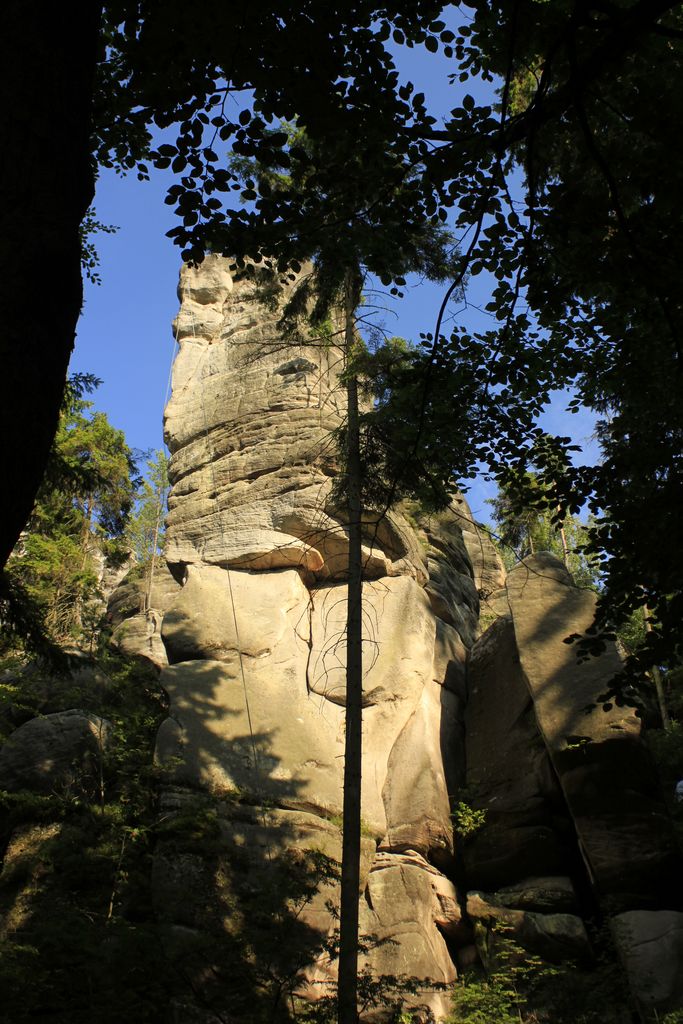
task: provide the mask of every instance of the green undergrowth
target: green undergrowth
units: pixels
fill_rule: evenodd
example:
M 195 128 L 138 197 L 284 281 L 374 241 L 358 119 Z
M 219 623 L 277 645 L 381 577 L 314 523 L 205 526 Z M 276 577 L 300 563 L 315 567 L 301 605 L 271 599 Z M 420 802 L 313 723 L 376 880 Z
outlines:
M 4 701 L 6 734 L 11 731 L 13 717 L 21 722 L 37 714 L 76 707 L 106 718 L 111 727 L 96 794 L 76 785 L 49 794 L 0 792 L 0 834 L 5 854 L 0 886 L 0 1023 L 5 1024 L 47 1020 L 60 1024 L 118 1024 L 122 1021 L 144 1024 L 160 1021 L 170 969 L 161 951 L 151 905 L 150 877 L 158 787 L 163 775 L 152 763 L 154 736 L 167 707 L 155 673 L 141 664 L 109 655 L 87 665 L 90 672 L 56 678 L 36 670 L 16 676 Z
M 0 1024 L 160 1024 L 174 1020 L 248 1021 L 252 1024 L 332 1024 L 336 1019 L 335 992 L 329 980 L 339 937 L 327 927 L 333 918 L 339 867 L 324 849 L 302 849 L 296 832 L 269 822 L 268 809 L 254 805 L 253 794 L 177 789 L 153 759 L 154 738 L 167 706 L 155 673 L 139 663 L 108 655 L 95 664 L 96 671 L 54 681 L 36 672 L 16 676 L 6 727 L 59 708 L 78 707 L 107 719 L 111 727 L 97 793 L 76 786 L 46 794 L 0 792 L 0 837 L 6 852 L 0 884 Z M 504 944 L 489 972 L 469 975 L 456 985 L 452 1024 L 612 1024 L 604 1010 L 618 1002 L 602 974 L 549 966 Z M 360 976 L 361 1020 L 412 1021 L 405 1001 L 421 1001 L 420 983 L 414 978 L 387 975 L 377 978 L 365 969 Z M 464 799 L 456 810 L 456 826 L 463 837 L 476 833 L 484 820 Z M 365 936 L 362 957 L 382 942 Z
M 502 928 L 494 931 L 493 955 L 485 972 L 482 968 L 465 973 L 456 984 L 453 996 L 453 1012 L 447 1024 L 618 1024 L 630 1018 L 632 1007 L 628 1004 L 627 987 L 612 950 L 606 949 L 605 936 L 595 936 L 594 948 L 602 950 L 592 968 L 568 962 L 559 966 L 549 963 L 519 946 Z
M 254 795 L 230 790 L 212 792 L 174 787 L 169 773 L 153 763 L 154 739 L 167 708 L 156 674 L 138 662 L 107 655 L 92 663 L 77 659 L 78 673 L 57 677 L 37 668 L 7 663 L 0 712 L 7 735 L 33 717 L 75 707 L 103 717 L 110 726 L 97 787 L 75 783 L 46 794 L 0 792 L 0 838 L 5 854 L 0 886 L 0 1024 L 159 1024 L 173 1019 L 331 1024 L 336 1018 L 334 986 L 328 982 L 339 941 L 333 927 L 339 866 L 324 850 L 300 848 L 296 833 L 269 824 L 268 808 L 254 805 Z M 374 978 L 366 970 L 361 977 L 361 996 L 367 1010 L 382 1007 L 383 1020 L 397 1019 L 405 995 L 415 990 L 416 980 L 390 977 Z M 304 991 L 317 997 L 311 1002 L 301 998 Z M 365 938 L 366 952 L 377 941 Z

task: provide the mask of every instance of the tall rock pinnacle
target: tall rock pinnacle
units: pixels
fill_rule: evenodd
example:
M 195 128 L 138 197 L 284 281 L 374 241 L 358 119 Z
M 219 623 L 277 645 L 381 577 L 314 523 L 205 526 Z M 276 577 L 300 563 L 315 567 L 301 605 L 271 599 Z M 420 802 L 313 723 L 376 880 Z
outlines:
M 343 773 L 345 610 L 348 539 L 344 523 L 332 503 L 336 429 L 344 422 L 343 353 L 331 342 L 305 336 L 298 345 L 287 343 L 277 327 L 282 305 L 265 305 L 253 278 L 230 271 L 227 261 L 210 255 L 198 270 L 183 269 L 179 291 L 181 306 L 176 325 L 180 346 L 173 372 L 173 393 L 166 411 L 166 434 L 172 457 L 166 558 L 182 589 L 165 615 L 162 634 L 169 661 L 161 679 L 171 698 L 171 713 L 158 738 L 158 757 L 175 765 L 174 782 L 267 808 L 275 843 L 283 843 L 295 820 L 298 849 L 314 849 L 323 833 L 329 850 L 338 855 Z M 362 808 L 364 839 L 362 930 L 392 941 L 368 955 L 379 973 L 415 976 L 427 986 L 416 1001 L 444 1014 L 449 1001 L 428 984 L 452 982 L 456 972 L 444 935 L 460 926 L 460 912 L 450 874 L 454 864 L 451 800 L 456 782 L 466 649 L 476 629 L 478 598 L 456 515 L 448 513 L 457 564 L 436 547 L 430 555 L 402 514 L 368 515 L 364 550 L 365 690 Z M 335 923 L 316 908 L 316 925 L 329 931 Z

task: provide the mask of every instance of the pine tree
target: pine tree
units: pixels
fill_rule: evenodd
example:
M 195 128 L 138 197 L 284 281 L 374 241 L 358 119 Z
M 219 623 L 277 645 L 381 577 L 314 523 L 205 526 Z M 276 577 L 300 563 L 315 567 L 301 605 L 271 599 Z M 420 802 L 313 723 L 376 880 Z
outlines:
M 534 472 L 527 472 L 519 482 L 510 477 L 500 484 L 498 496 L 487 501 L 492 508 L 492 517 L 495 525 L 494 538 L 498 541 L 503 559 L 509 569 L 518 561 L 538 551 L 548 551 L 562 560 L 578 586 L 598 590 L 601 577 L 601 565 L 596 555 L 587 549 L 590 538 L 591 521 L 582 522 L 578 516 L 568 512 L 564 514 L 553 506 L 553 500 Z
M 104 413 L 93 411 L 93 403 L 83 397 L 100 383 L 93 378 L 80 375 L 71 380 L 45 477 L 27 526 L 8 564 L 7 571 L 11 583 L 25 593 L 42 619 L 48 635 L 56 642 L 82 641 L 91 611 L 96 610 L 102 566 L 120 563 L 126 557 L 127 549 L 122 538 L 138 484 L 135 459 L 125 440 L 123 432 L 112 427 Z

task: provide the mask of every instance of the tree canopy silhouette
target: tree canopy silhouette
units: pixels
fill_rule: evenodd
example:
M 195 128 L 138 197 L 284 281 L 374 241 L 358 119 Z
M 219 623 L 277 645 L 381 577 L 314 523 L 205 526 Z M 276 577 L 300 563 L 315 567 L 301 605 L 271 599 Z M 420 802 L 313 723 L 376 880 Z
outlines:
M 494 276 L 491 329 L 474 333 L 458 326 L 450 337 L 425 337 L 414 405 L 421 430 L 434 430 L 445 460 L 467 478 L 477 461 L 459 458 L 468 430 L 449 433 L 436 411 L 467 404 L 482 436 L 476 455 L 495 474 L 533 464 L 544 474 L 537 418 L 553 390 L 566 387 L 601 416 L 601 465 L 574 467 L 568 439 L 556 438 L 550 460 L 557 507 L 571 512 L 587 499 L 597 516 L 593 545 L 607 569 L 599 625 L 646 604 L 653 619 L 645 656 L 662 662 L 674 658 L 683 602 L 681 546 L 671 540 L 681 502 L 680 197 L 680 120 L 682 21 L 680 4 L 661 0 L 549 0 L 471 0 L 461 5 L 421 2 L 267 3 L 238 10 L 213 0 L 198 13 L 173 0 L 112 0 L 104 4 L 72 4 L 66 18 L 44 3 L 30 9 L 13 1 L 6 12 L 2 54 L 13 92 L 3 107 L 5 280 L 13 301 L 6 302 L 2 477 L 10 481 L 0 553 L 3 562 L 29 513 L 54 432 L 80 302 L 78 225 L 92 197 L 92 160 L 145 175 L 169 165 L 177 176 L 167 196 L 180 218 L 172 233 L 187 258 L 199 260 L 207 247 L 239 253 L 264 225 L 284 240 L 278 257 L 296 261 L 333 227 L 314 195 L 336 195 L 335 215 L 351 226 L 360 212 L 380 224 L 454 221 L 463 255 L 451 287 L 486 270 Z M 263 165 L 305 160 L 273 126 L 294 117 L 329 160 L 315 161 L 316 193 L 279 195 L 254 182 L 239 182 L 223 157 L 228 149 Z M 422 94 L 399 78 L 391 46 L 419 46 L 452 60 L 453 108 L 437 125 Z M 466 91 L 469 78 L 499 81 L 499 103 L 480 103 Z M 401 279 L 376 256 L 378 273 L 388 287 L 401 290 Z M 34 268 L 47 265 L 40 302 L 33 301 Z M 250 205 L 234 208 L 229 197 L 240 195 Z M 352 146 L 362 160 L 343 161 Z M 46 138 L 59 158 L 46 158 Z

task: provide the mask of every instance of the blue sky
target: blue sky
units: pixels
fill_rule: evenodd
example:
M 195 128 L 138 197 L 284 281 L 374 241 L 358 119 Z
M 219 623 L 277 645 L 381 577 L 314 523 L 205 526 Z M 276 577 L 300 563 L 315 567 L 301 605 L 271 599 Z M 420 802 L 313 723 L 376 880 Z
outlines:
M 113 425 L 124 430 L 130 446 L 141 450 L 156 449 L 162 446 L 162 416 L 174 344 L 170 325 L 178 306 L 176 292 L 180 262 L 179 249 L 164 235 L 176 223 L 172 207 L 164 205 L 165 190 L 174 177 L 168 172 L 153 172 L 149 182 L 139 182 L 133 173 L 123 177 L 103 169 L 97 185 L 95 204 L 98 220 L 119 227 L 117 234 L 100 234 L 94 239 L 100 256 L 101 286 L 85 282 L 85 299 L 71 370 L 93 373 L 104 381 L 93 398 L 98 409 L 105 411 Z M 470 84 L 450 86 L 446 76 L 454 67 L 441 56 L 403 48 L 396 55 L 402 77 L 412 80 L 427 97 L 434 117 L 443 117 L 467 90 L 482 98 L 483 87 Z M 432 331 L 445 288 L 424 282 L 408 289 L 404 300 L 394 304 L 396 315 L 384 314 L 385 324 L 390 333 L 416 340 L 420 332 Z M 547 430 L 566 434 L 593 450 L 590 440 L 594 422 L 589 414 L 566 415 L 566 398 L 559 397 L 544 421 Z M 490 519 L 485 499 L 495 493 L 493 486 L 477 480 L 467 495 L 477 518 Z M 467 318 L 484 323 L 476 308 L 488 302 L 486 282 L 478 278 L 469 285 L 467 299 L 472 305 Z M 484 93 L 493 98 L 490 85 Z

